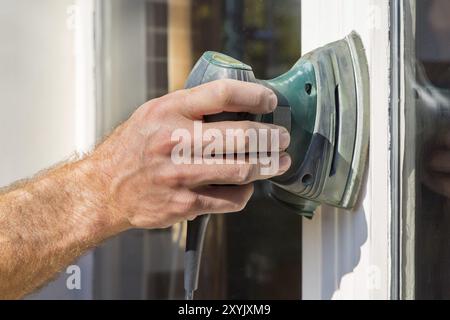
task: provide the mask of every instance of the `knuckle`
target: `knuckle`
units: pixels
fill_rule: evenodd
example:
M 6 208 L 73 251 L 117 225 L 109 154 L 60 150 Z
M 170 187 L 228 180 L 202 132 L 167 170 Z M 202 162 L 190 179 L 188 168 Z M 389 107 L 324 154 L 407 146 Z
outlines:
M 174 141 L 172 138 L 172 131 L 166 128 L 162 128 L 156 133 L 154 135 L 149 141 L 150 153 L 154 153 L 156 150 L 156 153 L 165 155 L 170 154 L 178 142 L 179 141 Z
M 237 212 L 241 211 L 246 207 L 247 201 L 241 201 L 233 203 L 231 210 L 233 212 Z
M 241 211 L 246 207 L 248 200 L 244 200 L 246 201 L 243 201 L 237 204 L 236 211 Z
M 246 201 L 250 200 L 250 199 L 254 192 L 254 185 L 253 183 L 246 185 L 247 189 L 246 187 L 246 192 L 243 192 L 244 197 L 246 200 Z
M 153 99 L 144 104 L 146 112 L 146 114 L 149 118 L 149 120 L 158 123 L 167 119 L 168 116 L 173 117 L 177 112 L 176 106 L 182 101 L 183 103 L 187 96 L 185 92 L 187 90 L 179 90 L 167 94 L 158 98 Z
M 184 89 L 182 94 L 181 97 L 182 100 L 181 100 L 184 107 L 188 112 L 189 113 L 193 113 L 195 110 L 195 103 L 193 103 L 193 99 L 192 98 L 194 94 L 198 89 L 198 88 L 193 87 L 195 88 L 190 88 Z
M 156 171 L 153 175 L 153 183 L 158 186 L 163 186 L 171 188 L 177 188 L 183 185 L 184 185 L 185 178 L 181 171 L 176 169 L 176 168 L 171 167 L 173 168 L 169 168 Z
M 168 177 L 165 173 L 161 171 L 156 171 L 158 172 L 154 172 L 152 176 L 152 184 L 156 186 L 156 187 L 161 186 L 168 185 L 169 178 Z
M 217 97 L 217 99 L 221 104 L 226 105 L 230 103 L 231 99 L 231 93 L 230 84 L 229 80 L 222 80 L 220 81 L 216 81 L 214 85 L 214 90 Z
M 252 177 L 252 166 L 248 164 L 244 164 L 246 165 L 241 165 L 237 167 L 235 175 L 237 183 L 242 184 L 246 183 L 250 181 Z
M 173 186 L 176 187 L 178 187 L 185 186 L 188 179 L 186 172 L 183 170 L 178 166 L 173 166 L 172 173 L 172 177 L 171 181 L 173 182 Z
M 239 211 L 243 210 L 246 206 L 252 195 L 254 191 L 254 187 L 253 184 L 250 184 L 246 190 L 247 191 L 240 193 L 242 194 L 242 198 L 237 204 L 237 211 Z
M 162 98 L 157 98 L 149 101 L 145 103 L 142 107 L 145 119 L 156 119 L 164 117 L 167 109 L 165 105 L 163 102 Z
M 245 196 L 242 197 L 237 201 L 232 204 L 231 212 L 238 212 L 243 210 L 246 206 L 249 200 L 249 197 Z
M 175 146 L 177 145 L 178 141 L 174 139 L 173 139 L 172 135 L 173 131 L 168 129 L 163 129 L 158 133 L 157 138 L 159 142 L 159 146 L 160 146 L 162 152 L 166 154 L 170 154 Z
M 187 195 L 182 195 L 183 199 L 181 203 L 181 206 L 179 206 L 179 213 L 183 214 L 186 213 L 191 213 L 196 211 L 199 205 L 200 200 L 199 199 L 198 195 L 194 193 Z
M 196 219 L 197 217 L 198 216 L 194 214 L 194 215 L 189 216 L 187 220 L 192 221 Z
M 267 96 L 267 91 L 265 88 L 261 87 L 260 86 L 255 94 L 255 104 L 259 106 L 261 106 L 265 105 L 265 103 Z

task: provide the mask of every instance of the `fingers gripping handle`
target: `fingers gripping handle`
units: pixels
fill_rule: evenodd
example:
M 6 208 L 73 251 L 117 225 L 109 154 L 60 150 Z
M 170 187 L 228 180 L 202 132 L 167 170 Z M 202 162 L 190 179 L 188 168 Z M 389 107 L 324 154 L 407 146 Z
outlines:
M 256 82 L 250 67 L 245 65 L 234 59 L 218 53 L 210 52 L 206 52 L 197 63 L 193 69 L 186 83 L 186 88 L 194 87 L 211 81 L 223 79 L 232 79 L 244 81 Z M 199 273 L 204 240 L 208 223 L 210 219 L 210 215 L 204 215 L 198 217 L 192 221 L 188 221 L 185 256 L 184 261 L 184 280 L 185 296 L 186 300 L 193 300 L 194 292 L 198 287 Z M 207 122 L 249 120 L 253 120 L 255 116 L 247 113 L 223 113 L 215 115 L 207 116 L 203 119 Z
M 239 113 L 232 113 L 226 112 L 214 115 L 205 116 L 203 121 L 207 122 L 230 121 L 239 121 L 246 120 L 279 124 L 285 127 L 290 131 L 290 106 L 286 103 L 282 102 L 287 100 L 277 92 L 267 82 L 256 80 L 251 67 L 243 63 L 228 56 L 215 52 L 205 52 L 194 67 L 186 83 L 186 88 L 191 88 L 211 81 L 223 79 L 232 79 L 241 81 L 259 83 L 275 91 L 278 97 L 279 106 L 284 108 L 279 108 L 272 114 L 264 116 L 260 115 L 253 115 L 245 112 Z M 203 243 L 210 215 L 203 215 L 188 223 L 187 237 L 186 242 L 184 284 L 187 300 L 193 299 L 194 292 L 198 287 L 199 272 L 203 247 Z

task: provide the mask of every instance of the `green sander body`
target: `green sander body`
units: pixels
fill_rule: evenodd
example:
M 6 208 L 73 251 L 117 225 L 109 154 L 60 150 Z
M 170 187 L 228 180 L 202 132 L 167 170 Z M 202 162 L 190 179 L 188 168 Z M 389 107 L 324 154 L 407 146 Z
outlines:
M 283 75 L 271 80 L 260 80 L 256 79 L 251 67 L 226 55 L 215 52 L 205 52 L 193 69 L 186 83 L 187 88 L 194 87 L 204 83 L 220 79 L 233 79 L 261 84 L 273 90 L 278 98 L 278 108 L 270 115 L 254 115 L 243 113 L 225 113 L 204 117 L 207 122 L 237 120 L 248 120 L 276 124 L 287 128 L 291 135 L 291 144 L 287 151 L 292 159 L 291 168 L 282 176 L 271 179 L 271 187 L 270 196 L 277 200 L 279 204 L 297 213 L 311 218 L 316 208 L 322 204 L 351 210 L 356 204 L 363 177 L 369 145 L 369 79 L 367 62 L 361 39 L 353 32 L 344 39 L 327 45 L 301 57 L 295 65 Z M 204 215 L 189 223 L 185 263 L 186 271 L 185 284 L 188 299 L 197 286 L 199 261 L 202 243 L 208 217 Z M 197 259 L 197 265 L 192 265 L 193 258 Z
M 305 55 L 286 73 L 272 80 L 257 80 L 250 66 L 220 53 L 212 52 L 205 52 L 193 69 L 185 87 L 192 87 L 208 82 L 220 79 L 231 79 L 259 83 L 273 90 L 278 95 L 278 107 L 273 114 L 257 116 L 243 113 L 223 114 L 206 117 L 205 121 L 238 120 L 248 120 L 271 123 L 286 127 L 291 132 L 291 145 L 287 151 L 292 159 L 292 167 L 283 176 L 272 179 L 273 184 L 271 196 L 301 215 L 311 216 L 318 205 L 323 204 L 349 209 L 355 205 L 362 178 L 367 153 L 369 134 L 369 83 L 366 58 L 361 41 L 355 32 L 345 39 L 328 45 Z

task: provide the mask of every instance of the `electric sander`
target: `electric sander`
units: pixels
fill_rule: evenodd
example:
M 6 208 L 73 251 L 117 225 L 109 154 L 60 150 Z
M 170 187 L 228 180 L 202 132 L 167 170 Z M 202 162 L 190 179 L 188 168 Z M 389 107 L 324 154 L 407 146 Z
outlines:
M 369 139 L 369 79 L 367 62 L 362 42 L 357 33 L 353 32 L 344 39 L 327 45 L 302 56 L 289 71 L 272 80 L 260 80 L 256 79 L 251 67 L 233 58 L 217 52 L 205 52 L 194 67 L 186 83 L 186 89 L 215 80 L 230 79 L 258 83 L 273 90 L 278 98 L 278 106 L 272 114 L 264 115 L 253 115 L 245 113 L 223 113 L 205 117 L 205 122 L 246 120 L 276 124 L 289 130 L 291 135 L 291 144 L 287 151 L 292 159 L 292 164 L 289 170 L 281 176 L 271 179 L 270 196 L 281 205 L 298 214 L 311 218 L 316 208 L 322 204 L 345 209 L 351 209 L 355 206 L 361 186 L 368 151 Z M 193 293 L 197 289 L 202 247 L 209 216 L 205 214 L 188 223 L 185 259 L 185 281 L 186 299 L 193 299 Z

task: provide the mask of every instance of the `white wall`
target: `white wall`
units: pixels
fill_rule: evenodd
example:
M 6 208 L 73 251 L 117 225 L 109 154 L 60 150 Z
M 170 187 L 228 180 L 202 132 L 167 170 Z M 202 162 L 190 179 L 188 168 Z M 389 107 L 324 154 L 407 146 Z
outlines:
M 0 185 L 5 186 L 16 180 L 29 177 L 42 169 L 68 158 L 79 146 L 76 118 L 77 114 L 76 86 L 75 36 L 73 28 L 73 0 L 0 0 L 0 166 Z M 65 286 L 65 275 L 40 293 L 37 297 L 48 298 L 90 298 L 91 284 L 89 273 L 91 259 L 88 257 L 78 263 L 82 269 L 82 291 L 68 291 Z
M 0 147 L 1 153 L 0 184 L 5 185 L 16 180 L 32 175 L 37 171 L 65 158 L 75 150 L 75 117 L 74 48 L 73 33 L 66 28 L 67 17 L 66 10 L 74 1 L 68 0 L 1 0 L 0 5 L 0 117 Z
M 302 0 L 302 49 L 306 52 L 325 44 L 342 38 L 353 30 L 357 31 L 362 37 L 367 53 L 371 83 L 371 107 L 370 156 L 367 181 L 362 192 L 362 202 L 352 213 L 323 206 L 312 221 L 304 221 L 303 226 L 303 298 L 308 299 L 382 299 L 390 297 L 391 272 L 390 249 L 390 205 L 389 102 L 390 87 L 389 82 L 390 45 L 389 40 L 389 0 Z

